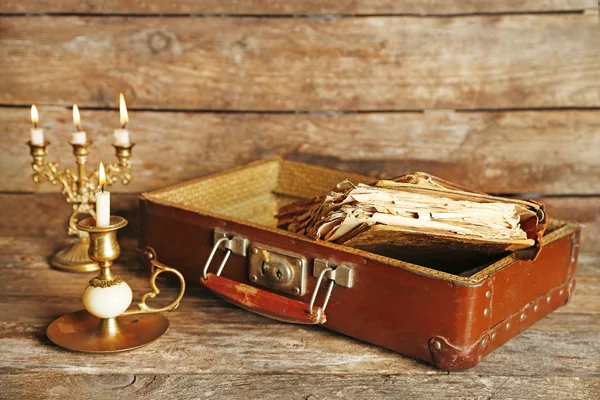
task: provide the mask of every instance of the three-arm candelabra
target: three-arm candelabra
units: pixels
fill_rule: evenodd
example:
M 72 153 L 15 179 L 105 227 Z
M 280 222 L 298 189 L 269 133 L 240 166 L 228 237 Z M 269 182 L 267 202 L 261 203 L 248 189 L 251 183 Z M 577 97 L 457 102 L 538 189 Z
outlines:
M 66 202 L 72 204 L 72 211 L 68 224 L 68 234 L 77 236 L 72 245 L 58 252 L 51 260 L 51 265 L 57 269 L 70 272 L 87 272 L 99 270 L 98 263 L 90 259 L 88 254 L 89 242 L 89 236 L 87 232 L 79 230 L 76 225 L 80 216 L 85 215 L 95 216 L 94 206 L 95 202 L 95 192 L 100 190 L 97 171 L 88 176 L 86 169 L 86 165 L 90 147 L 92 143 L 83 132 L 76 132 L 71 143 L 77 166 L 76 174 L 68 169 L 60 170 L 57 162 L 46 162 L 48 141 L 43 141 L 43 133 L 40 140 L 27 142 L 30 148 L 30 153 L 33 159 L 31 165 L 34 172 L 32 176 L 35 183 L 49 182 L 54 185 L 62 185 L 61 193 L 65 196 Z M 124 184 L 128 184 L 131 179 L 131 164 L 129 160 L 132 154 L 133 143 L 129 143 L 128 138 L 124 141 L 118 139 L 118 133 L 127 132 L 123 129 L 115 131 L 116 140 L 114 145 L 118 162 L 106 164 L 106 184 L 110 185 L 120 180 Z M 32 131 L 32 141 L 34 137 L 33 132 L 37 126 L 37 110 L 35 110 L 34 127 Z M 78 138 L 75 136 L 79 133 L 83 135 Z M 125 127 L 126 121 L 121 126 Z M 77 110 L 77 121 L 79 116 Z

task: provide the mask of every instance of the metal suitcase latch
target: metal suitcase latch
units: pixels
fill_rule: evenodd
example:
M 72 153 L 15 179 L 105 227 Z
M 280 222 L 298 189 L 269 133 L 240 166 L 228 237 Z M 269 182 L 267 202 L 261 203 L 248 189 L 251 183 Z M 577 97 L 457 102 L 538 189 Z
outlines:
M 240 236 L 234 235 L 230 238 L 231 235 L 228 235 L 226 231 L 217 228 L 214 232 L 214 243 L 217 243 L 219 240 L 224 238 L 229 240 L 223 241 L 219 244 L 219 248 L 223 250 L 230 250 L 233 254 L 240 255 L 244 257 L 247 256 L 248 239 Z
M 294 295 L 301 296 L 306 293 L 307 267 L 306 257 L 259 245 L 252 245 L 250 249 L 249 277 L 252 282 L 257 284 L 277 291 Z
M 328 261 L 319 259 L 315 259 L 314 263 L 313 276 L 318 278 L 325 269 L 331 269 L 331 271 L 327 272 L 324 277 L 330 280 L 335 282 L 335 284 L 343 287 L 350 288 L 354 285 L 354 270 L 343 264 L 336 266 L 331 265 Z

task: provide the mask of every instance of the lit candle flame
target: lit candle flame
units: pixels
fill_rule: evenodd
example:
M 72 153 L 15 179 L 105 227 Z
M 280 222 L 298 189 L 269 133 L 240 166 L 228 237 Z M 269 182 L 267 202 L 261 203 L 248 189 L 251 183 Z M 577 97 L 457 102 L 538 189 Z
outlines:
M 39 122 L 39 117 L 37 109 L 38 108 L 34 105 L 32 105 L 31 110 L 31 120 L 35 129 L 37 126 Z
M 124 96 L 123 93 L 120 93 L 120 121 L 122 129 L 125 129 L 129 121 L 128 116 L 127 109 Z
M 81 131 L 80 126 L 81 122 L 79 110 L 77 105 L 75 103 L 73 106 L 73 120 L 77 131 Z
M 99 166 L 98 175 L 99 180 L 99 184 L 101 187 L 101 191 L 104 192 L 104 187 L 106 184 L 106 180 L 104 167 L 102 161 Z

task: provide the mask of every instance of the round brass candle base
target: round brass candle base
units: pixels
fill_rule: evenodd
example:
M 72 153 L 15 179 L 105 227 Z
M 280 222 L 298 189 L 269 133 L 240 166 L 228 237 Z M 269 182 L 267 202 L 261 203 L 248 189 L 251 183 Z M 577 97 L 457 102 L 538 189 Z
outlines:
M 92 353 L 103 353 L 120 352 L 135 349 L 148 344 L 154 341 L 168 331 L 169 323 L 167 318 L 157 313 L 132 315 L 106 319 L 99 319 L 85 310 L 81 310 L 76 312 L 64 315 L 55 320 L 48 328 L 47 335 L 50 340 L 57 345 L 71 350 Z
M 52 267 L 58 270 L 69 272 L 89 272 L 98 271 L 100 268 L 97 262 L 91 260 L 88 254 L 89 244 L 89 237 L 85 237 L 83 238 L 77 238 L 72 245 L 60 251 L 51 259 L 50 263 Z

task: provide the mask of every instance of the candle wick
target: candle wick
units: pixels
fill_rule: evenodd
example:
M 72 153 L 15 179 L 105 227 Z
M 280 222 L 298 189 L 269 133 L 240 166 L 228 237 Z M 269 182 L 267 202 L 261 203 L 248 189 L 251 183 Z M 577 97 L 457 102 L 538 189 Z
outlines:
M 34 129 L 37 129 L 38 125 L 38 124 L 34 122 L 33 125 Z
M 81 125 L 77 124 L 75 125 L 78 132 L 82 131 L 81 130 L 80 126 Z
M 101 188 L 101 192 L 104 193 L 104 185 L 102 185 Z
M 123 131 L 125 128 L 126 130 L 127 123 L 124 123 L 122 126 Z

